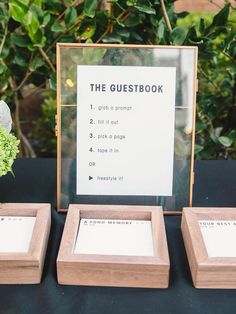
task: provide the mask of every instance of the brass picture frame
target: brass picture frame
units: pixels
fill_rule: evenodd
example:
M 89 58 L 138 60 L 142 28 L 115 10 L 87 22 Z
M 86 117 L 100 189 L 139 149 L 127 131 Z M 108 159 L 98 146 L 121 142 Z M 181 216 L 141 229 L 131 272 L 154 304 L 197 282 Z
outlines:
M 56 125 L 57 147 L 57 211 L 66 211 L 69 205 L 75 203 L 108 204 L 151 205 L 161 205 L 167 214 L 180 213 L 184 206 L 192 206 L 192 198 L 194 178 L 194 141 L 195 125 L 196 95 L 198 83 L 197 78 L 197 47 L 162 46 L 144 45 L 123 45 L 101 44 L 89 44 L 57 43 L 57 106 Z M 76 111 L 77 107 L 76 94 L 76 68 L 80 63 L 84 65 L 97 65 L 96 54 L 106 51 L 103 63 L 113 65 L 112 57 L 116 52 L 131 55 L 134 53 L 139 56 L 139 53 L 145 57 L 133 58 L 131 62 L 129 58 L 122 58 L 123 61 L 115 61 L 119 66 L 121 62 L 131 63 L 148 66 L 167 66 L 171 64 L 177 68 L 177 76 L 176 87 L 177 85 L 175 112 L 175 140 L 174 177 L 173 179 L 174 191 L 172 196 L 142 196 L 134 197 L 131 195 L 127 197 L 121 196 L 92 195 L 88 196 L 77 196 L 75 192 L 75 184 L 74 179 L 76 164 L 75 160 L 76 148 Z

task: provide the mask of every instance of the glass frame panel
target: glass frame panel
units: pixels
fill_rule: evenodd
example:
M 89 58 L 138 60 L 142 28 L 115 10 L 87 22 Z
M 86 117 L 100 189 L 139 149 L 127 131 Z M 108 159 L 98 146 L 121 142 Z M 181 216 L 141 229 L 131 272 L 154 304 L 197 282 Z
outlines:
M 133 45 L 77 44 L 57 43 L 57 114 L 56 119 L 57 125 L 56 129 L 57 139 L 57 205 L 58 211 L 66 211 L 69 205 L 74 203 L 81 204 L 148 205 L 155 205 L 162 206 L 167 213 L 175 213 L 181 210 L 185 206 L 192 206 L 193 171 L 194 151 L 195 118 L 196 104 L 197 78 L 197 47 Z M 173 196 L 153 196 L 91 195 L 76 195 L 76 155 L 77 113 L 77 65 L 149 66 L 168 67 L 176 67 L 176 86 L 175 109 L 175 145 L 173 180 Z

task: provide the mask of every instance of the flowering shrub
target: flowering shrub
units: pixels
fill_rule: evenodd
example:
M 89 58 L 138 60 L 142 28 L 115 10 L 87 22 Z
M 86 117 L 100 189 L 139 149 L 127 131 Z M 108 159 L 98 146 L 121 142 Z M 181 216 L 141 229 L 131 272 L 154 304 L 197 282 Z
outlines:
M 19 143 L 20 142 L 14 135 L 10 134 L 10 133 L 12 126 L 12 120 L 9 107 L 8 106 L 4 101 L 0 101 L 0 176 L 2 176 L 9 172 L 13 173 L 12 172 L 12 165 L 16 156 L 19 151 L 18 149 Z
M 19 142 L 15 136 L 11 134 L 8 134 L 6 130 L 4 128 L 0 127 L 0 176 L 2 176 L 9 172 L 12 172 L 12 165 L 16 156 L 18 152 L 18 148 Z

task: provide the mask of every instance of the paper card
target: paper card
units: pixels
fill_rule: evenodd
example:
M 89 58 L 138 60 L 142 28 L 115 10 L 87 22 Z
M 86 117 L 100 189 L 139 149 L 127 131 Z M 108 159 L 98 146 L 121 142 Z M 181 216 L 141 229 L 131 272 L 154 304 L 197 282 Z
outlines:
M 236 221 L 230 220 L 199 220 L 199 224 L 201 231 L 205 244 L 207 251 L 209 257 L 236 257 L 236 247 L 235 243 L 236 235 Z
M 30 242 L 32 237 L 33 230 L 36 219 L 36 217 L 31 217 L 9 216 L 0 216 L 0 253 L 27 253 L 29 249 Z
M 77 238 L 74 250 L 74 253 L 85 254 L 114 255 L 137 256 L 153 256 L 153 243 L 151 221 L 139 220 L 123 220 L 101 219 L 81 219 Z
M 175 105 L 176 67 L 106 66 L 92 66 L 78 65 L 77 70 L 77 179 L 76 194 L 81 195 L 139 195 L 172 196 L 174 145 Z

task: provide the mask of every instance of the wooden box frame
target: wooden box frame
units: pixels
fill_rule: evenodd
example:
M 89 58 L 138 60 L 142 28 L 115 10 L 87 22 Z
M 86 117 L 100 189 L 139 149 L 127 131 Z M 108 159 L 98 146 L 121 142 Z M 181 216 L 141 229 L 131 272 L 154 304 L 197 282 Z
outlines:
M 28 253 L 0 253 L 0 284 L 35 284 L 40 283 L 42 274 L 48 239 L 49 237 L 51 221 L 51 204 L 42 204 L 30 203 L 26 204 L 22 203 L 0 203 L 0 216 L 19 216 L 36 217 L 36 218 Z
M 76 205 L 74 204 L 69 206 L 67 217 L 57 260 L 57 276 L 59 284 L 102 286 L 140 287 L 153 288 L 167 288 L 169 280 L 169 269 L 170 265 L 166 237 L 162 208 L 155 206 L 127 206 L 95 205 Z M 80 218 L 129 219 L 139 220 L 137 219 L 151 220 L 152 224 L 154 255 L 150 257 L 134 256 L 94 255 L 95 254 L 74 254 L 73 251 L 77 235 Z
M 209 257 L 207 251 L 198 222 L 198 220 L 236 220 L 236 208 L 200 208 L 184 208 L 181 227 L 186 250 L 191 272 L 193 283 L 196 288 L 236 288 L 236 257 Z
M 109 196 L 104 195 L 94 196 L 90 195 L 88 196 L 82 195 L 80 199 L 73 191 L 72 193 L 71 182 L 72 181 L 67 173 L 64 179 L 63 169 L 66 169 L 66 173 L 68 172 L 70 167 L 66 161 L 68 158 L 64 158 L 62 153 L 64 145 L 64 139 L 62 127 L 63 115 L 62 110 L 76 108 L 77 104 L 73 103 L 67 104 L 63 103 L 62 98 L 62 87 L 64 82 L 61 76 L 61 72 L 63 67 L 61 61 L 63 49 L 68 49 L 66 56 L 69 57 L 69 50 L 72 51 L 91 48 L 89 49 L 126 49 L 130 50 L 135 49 L 145 49 L 149 50 L 160 49 L 160 50 L 169 49 L 169 51 L 180 50 L 178 51 L 189 50 L 187 51 L 193 50 L 194 54 L 193 79 L 193 90 L 192 105 L 176 105 L 175 109 L 183 111 L 188 110 L 192 110 L 191 119 L 191 130 L 188 130 L 185 135 L 191 137 L 190 150 L 190 154 L 188 162 L 184 159 L 184 164 L 187 164 L 186 169 L 188 173 L 183 176 L 186 181 L 188 177 L 188 194 L 187 198 L 184 202 L 174 200 L 182 194 L 177 191 L 170 197 L 160 197 L 166 201 L 153 201 L 158 199 L 159 196 L 154 196 L 150 203 L 142 196 L 135 197 L 131 196 L 128 196 L 135 199 L 133 201 L 122 195 L 116 197 L 115 203 L 118 204 L 161 205 L 166 213 L 172 214 L 181 213 L 183 206 L 192 206 L 193 189 L 194 179 L 194 165 L 195 125 L 196 99 L 196 93 L 198 89 L 197 70 L 197 60 L 198 48 L 195 46 L 161 46 L 155 45 L 113 44 L 61 43 L 57 43 L 57 113 L 55 118 L 56 122 L 55 132 L 57 139 L 57 210 L 60 212 L 68 211 L 68 203 L 89 203 L 110 204 L 114 204 L 114 195 L 111 202 Z M 65 197 L 68 198 L 65 205 L 61 198 Z M 179 173 L 176 173 L 175 177 L 179 179 L 181 177 Z M 70 76 L 68 72 L 67 78 L 70 80 Z M 65 189 L 63 182 L 66 182 L 66 187 Z M 178 184 L 179 188 L 184 184 Z M 74 196 L 68 196 L 71 192 Z M 64 166 L 63 159 L 65 159 L 65 164 Z M 70 151 L 71 149 L 73 145 L 70 145 Z M 68 70 L 71 67 L 67 66 Z

